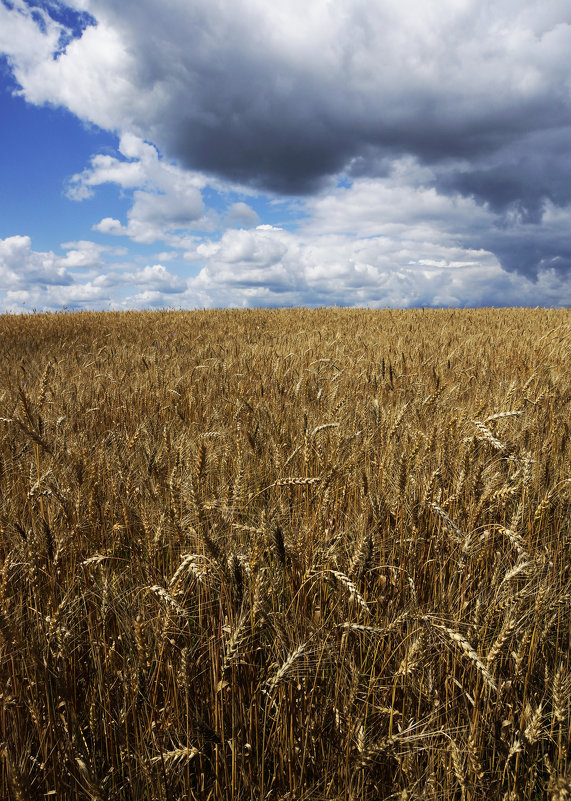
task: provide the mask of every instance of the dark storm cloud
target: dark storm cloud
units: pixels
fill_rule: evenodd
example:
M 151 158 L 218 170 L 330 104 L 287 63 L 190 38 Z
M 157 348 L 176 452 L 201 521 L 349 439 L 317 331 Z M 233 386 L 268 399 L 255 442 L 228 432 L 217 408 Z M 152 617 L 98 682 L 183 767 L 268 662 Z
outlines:
M 465 167 L 441 176 L 437 184 L 440 189 L 473 196 L 499 214 L 511 210 L 520 215 L 527 222 L 540 223 L 546 199 L 561 207 L 571 202 L 571 125 L 563 125 L 555 130 L 546 130 L 513 137 L 513 141 L 492 152 L 489 158 L 479 159 L 476 154 Z
M 289 195 L 308 194 L 318 190 L 327 178 L 342 170 L 354 151 L 354 141 L 333 126 L 313 119 L 303 120 L 296 118 L 273 120 L 271 116 L 262 116 L 254 110 L 245 109 L 242 113 L 232 115 L 225 121 L 223 113 L 213 114 L 214 122 L 199 125 L 192 116 L 176 131 L 168 133 L 166 138 L 170 152 L 174 153 L 188 167 L 205 171 L 236 182 Z
M 153 0 L 92 0 L 80 4 L 118 30 L 133 61 L 132 82 L 161 100 L 153 109 L 141 105 L 131 119 L 188 166 L 281 192 L 306 193 L 356 159 L 378 154 L 393 156 L 411 154 L 428 163 L 477 159 L 515 147 L 525 159 L 538 144 L 529 132 L 557 134 L 571 124 L 570 82 L 571 52 L 571 11 L 566 0 L 542 2 L 503 0 L 485 8 L 475 1 L 433 3 L 410 0 L 398 4 L 357 0 L 282 2 L 279 9 L 260 1 L 171 0 L 166 7 Z M 476 174 L 472 183 L 465 167 L 456 188 L 477 194 L 486 177 Z M 514 165 L 511 194 L 516 196 L 520 165 Z
M 528 230 L 524 232 L 494 231 L 482 236 L 479 242 L 486 249 L 494 253 L 502 265 L 507 271 L 520 273 L 530 277 L 535 277 L 542 272 L 551 271 L 568 276 L 571 272 L 571 236 L 562 232 L 558 237 L 552 234 L 545 236 L 541 228 L 537 227 L 536 231 Z

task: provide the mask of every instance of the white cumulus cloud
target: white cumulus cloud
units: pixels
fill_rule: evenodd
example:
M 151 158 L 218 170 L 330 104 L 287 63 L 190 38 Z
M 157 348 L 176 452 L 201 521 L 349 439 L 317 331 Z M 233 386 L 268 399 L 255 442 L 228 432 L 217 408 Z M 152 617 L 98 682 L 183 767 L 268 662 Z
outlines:
M 204 207 L 201 191 L 206 185 L 206 179 L 202 175 L 185 170 L 161 158 L 154 146 L 131 134 L 124 134 L 120 139 L 118 156 L 99 154 L 92 157 L 90 165 L 82 172 L 75 175 L 68 181 L 67 194 L 71 199 L 79 201 L 91 196 L 96 188 L 104 184 L 114 184 L 122 190 L 132 190 L 132 204 L 128 212 L 126 225 L 111 217 L 104 218 L 94 225 L 94 229 L 102 233 L 128 236 L 136 242 L 147 243 L 172 238 L 173 232 L 195 227 L 212 228 L 215 216 Z
M 64 286 L 71 283 L 72 279 L 64 266 L 53 252 L 34 252 L 31 247 L 31 237 L 17 235 L 0 240 L 0 287 L 4 289 L 15 289 L 32 283 L 45 286 L 52 285 Z

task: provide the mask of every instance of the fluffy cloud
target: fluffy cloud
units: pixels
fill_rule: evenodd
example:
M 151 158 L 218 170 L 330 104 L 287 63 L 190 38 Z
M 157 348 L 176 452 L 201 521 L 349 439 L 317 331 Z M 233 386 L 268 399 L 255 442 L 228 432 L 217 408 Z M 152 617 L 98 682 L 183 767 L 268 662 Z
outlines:
M 226 214 L 224 222 L 229 228 L 242 227 L 248 228 L 257 225 L 260 221 L 259 215 L 247 204 L 241 200 L 230 205 Z
M 132 265 L 114 262 L 113 258 L 124 254 L 122 249 L 110 248 L 87 241 L 66 243 L 61 247 L 67 253 L 62 257 L 53 252 L 39 252 L 33 250 L 30 236 L 14 236 L 0 240 L 0 311 L 55 310 L 65 308 L 102 308 L 116 306 L 118 296 L 154 292 L 164 297 L 185 292 L 188 287 L 188 282 L 169 272 L 161 263 L 137 268 Z
M 66 38 L 67 29 L 50 16 L 48 12 L 41 8 L 30 9 L 23 0 L 11 0 L 11 3 L 0 2 L 0 52 L 6 54 L 13 64 L 22 74 L 26 74 L 38 65 L 52 58 L 52 54 L 59 51 Z
M 61 266 L 72 270 L 93 268 L 101 266 L 105 254 L 120 255 L 125 255 L 125 249 L 119 248 L 113 248 L 94 243 L 95 242 L 80 240 L 82 241 L 62 243 L 61 248 L 67 252 L 65 257 L 57 260 Z
M 503 270 L 492 252 L 464 249 L 451 238 L 447 244 L 422 239 L 428 232 L 422 223 L 418 229 L 410 229 L 410 239 L 390 236 L 349 237 L 342 233 L 293 232 L 265 224 L 252 230 L 230 229 L 218 239 L 200 242 L 186 255 L 198 265 L 198 274 L 186 279 L 159 263 L 139 267 L 129 263 L 113 263 L 114 252 L 88 242 L 68 243 L 66 256 L 32 251 L 29 237 L 14 237 L 0 241 L 0 307 L 6 310 L 81 308 L 138 308 L 166 306 L 180 308 L 216 307 L 221 306 L 346 305 L 378 307 L 506 305 L 533 305 L 564 306 L 569 300 L 569 281 L 552 267 L 543 268 L 534 282 Z
M 13 236 L 5 239 L 0 239 L 0 287 L 5 290 L 17 289 L 32 283 L 42 286 L 55 285 L 62 286 L 69 285 L 72 280 L 64 265 L 58 259 L 54 253 L 48 252 L 34 252 L 31 248 L 31 239 L 27 236 Z
M 69 268 L 80 266 L 79 254 L 88 252 L 86 246 L 92 243 L 75 243 L 78 247 L 69 250 L 67 257 L 59 257 L 53 252 L 33 251 L 30 236 L 13 236 L 0 240 L 0 309 L 12 312 L 49 309 L 57 310 L 66 307 L 80 307 L 101 306 L 109 299 L 101 280 L 76 281 Z
M 521 279 L 504 272 L 491 252 L 470 251 L 454 245 L 444 246 L 431 242 L 421 243 L 419 239 L 401 240 L 381 236 L 362 239 L 333 234 L 301 238 L 278 228 L 262 227 L 252 231 L 227 231 L 217 245 L 199 246 L 196 255 L 207 262 L 196 278 L 189 281 L 189 299 L 194 291 L 210 299 L 209 305 L 286 305 L 304 303 L 311 305 L 350 305 L 376 307 L 395 306 L 400 307 L 440 305 L 450 306 L 503 305 L 519 302 L 535 305 L 539 292 L 546 305 L 561 305 L 561 291 L 568 291 L 568 287 L 554 271 L 542 271 L 540 286 L 531 281 Z
M 147 291 L 162 293 L 168 295 L 182 293 L 187 287 L 187 282 L 170 273 L 163 265 L 157 264 L 151 266 L 147 266 L 139 270 L 132 274 L 128 273 L 122 277 L 125 283 L 132 284 L 145 287 Z
M 218 227 L 251 227 L 259 223 L 259 215 L 244 201 L 229 202 L 223 215 L 204 204 L 202 193 L 206 188 L 215 188 L 220 194 L 224 204 L 224 197 L 237 194 L 215 180 L 207 181 L 204 175 L 184 169 L 161 157 L 154 146 L 131 134 L 124 134 L 120 140 L 117 155 L 99 154 L 92 157 L 89 167 L 68 179 L 66 190 L 68 198 L 80 202 L 92 196 L 98 187 L 104 184 L 114 184 L 130 197 L 132 201 L 125 224 L 115 218 L 104 217 L 92 227 L 100 233 L 128 237 L 137 242 L 147 244 L 162 240 L 175 247 L 184 247 L 188 231 L 212 231 Z
M 201 190 L 206 184 L 205 178 L 201 175 L 184 170 L 160 158 L 156 148 L 131 134 L 124 134 L 120 140 L 118 157 L 100 153 L 92 158 L 90 166 L 81 173 L 72 176 L 67 185 L 67 194 L 71 199 L 80 201 L 90 197 L 98 186 L 109 183 L 114 184 L 124 190 L 134 190 L 126 226 L 114 218 L 103 218 L 93 228 L 102 233 L 128 236 L 136 242 L 151 243 L 161 239 L 168 239 L 173 232 L 195 227 L 212 228 L 212 221 L 208 218 L 202 199 Z
M 161 194 L 137 190 L 134 194 L 134 202 L 128 213 L 128 222 L 125 227 L 117 220 L 112 218 L 103 218 L 93 229 L 105 233 L 128 236 L 135 241 L 148 244 L 169 238 L 169 234 L 175 231 L 192 227 L 205 216 L 200 191 L 191 188 L 183 191 Z
M 433 257 L 437 259 L 440 246 L 492 253 L 505 270 L 522 274 L 534 282 L 545 270 L 553 270 L 560 274 L 564 294 L 563 303 L 571 302 L 571 203 L 558 206 L 546 199 L 533 218 L 514 207 L 500 215 L 490 203 L 480 204 L 474 196 L 446 193 L 434 187 L 434 172 L 406 158 L 394 163 L 388 175 L 382 178 L 358 178 L 349 187 L 340 187 L 305 201 L 307 214 L 301 229 L 314 234 L 344 233 L 348 236 L 370 237 L 383 236 L 388 241 L 398 239 L 409 247 L 412 259 L 415 248 L 418 259 Z

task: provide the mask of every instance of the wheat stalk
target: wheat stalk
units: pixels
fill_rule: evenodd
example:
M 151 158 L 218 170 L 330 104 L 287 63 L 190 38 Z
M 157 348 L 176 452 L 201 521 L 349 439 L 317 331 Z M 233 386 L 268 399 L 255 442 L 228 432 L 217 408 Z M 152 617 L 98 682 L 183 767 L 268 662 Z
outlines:
M 306 643 L 302 643 L 293 651 L 291 653 L 278 668 L 276 672 L 266 683 L 267 692 L 270 694 L 274 692 L 286 679 L 288 674 L 295 664 L 307 650 L 308 644 Z
M 495 681 L 488 669 L 469 642 L 458 632 L 453 629 L 443 625 L 435 623 L 434 621 L 429 621 L 432 627 L 446 634 L 447 636 L 475 666 L 483 678 L 486 684 L 492 689 L 497 692 L 497 686 Z

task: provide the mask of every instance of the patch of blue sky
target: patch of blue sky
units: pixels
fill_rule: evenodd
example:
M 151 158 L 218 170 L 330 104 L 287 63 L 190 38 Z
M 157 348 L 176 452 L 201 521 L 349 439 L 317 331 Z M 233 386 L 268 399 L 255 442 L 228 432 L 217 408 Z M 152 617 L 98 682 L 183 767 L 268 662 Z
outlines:
M 63 26 L 57 50 L 54 54 L 54 58 L 66 48 L 70 41 L 81 36 L 84 30 L 88 27 L 96 24 L 96 21 L 89 13 L 73 9 L 58 0 L 24 0 L 25 4 L 31 9 L 32 17 L 42 32 L 46 30 L 45 13 L 55 22 Z M 6 0 L 1 1 L 9 8 L 11 7 Z
M 346 188 L 348 189 L 352 187 L 353 183 L 346 174 L 341 174 L 337 180 L 337 188 Z
M 92 198 L 80 203 L 73 202 L 65 196 L 66 181 L 73 175 L 82 171 L 93 152 L 114 152 L 116 137 L 93 126 L 86 126 L 70 113 L 59 108 L 33 106 L 14 93 L 15 84 L 7 79 L 6 61 L 0 65 L 0 237 L 33 234 L 34 249 L 47 250 L 56 248 L 60 242 L 76 238 L 78 229 L 89 230 L 92 224 L 105 216 L 123 217 L 130 202 L 110 187 L 98 187 Z
M 261 223 L 270 225 L 290 231 L 294 231 L 298 225 L 305 217 L 305 213 L 302 202 L 290 197 L 284 198 L 277 198 L 273 196 L 265 195 L 255 195 L 248 203 L 258 215 Z
M 220 190 L 208 184 L 202 191 L 202 195 L 205 206 L 214 210 L 219 215 L 221 231 L 227 228 L 227 216 L 233 205 L 237 203 L 244 203 L 252 209 L 259 217 L 259 224 L 271 225 L 289 230 L 295 228 L 303 213 L 300 204 L 291 198 L 284 199 L 265 193 L 246 191 L 242 192 L 234 189 Z M 253 223 L 248 227 L 256 227 Z

